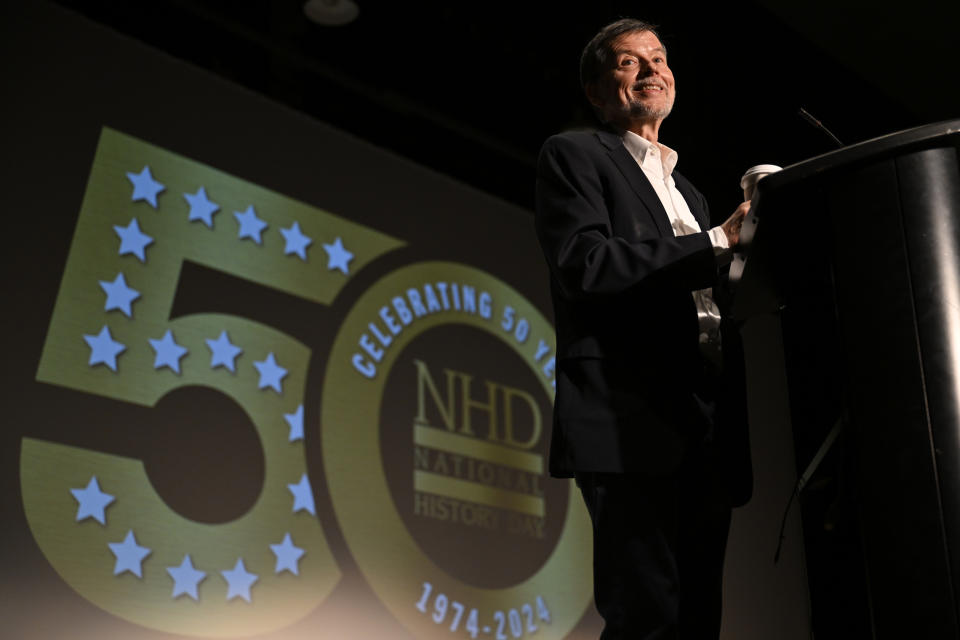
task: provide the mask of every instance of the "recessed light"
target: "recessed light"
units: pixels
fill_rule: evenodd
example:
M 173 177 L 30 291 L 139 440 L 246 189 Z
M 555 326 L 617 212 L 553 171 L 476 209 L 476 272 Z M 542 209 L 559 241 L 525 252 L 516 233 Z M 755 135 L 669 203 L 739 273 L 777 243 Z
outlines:
M 357 18 L 359 11 L 357 4 L 351 0 L 308 0 L 304 5 L 303 10 L 308 19 L 318 24 L 326 26 L 340 26 L 348 24 Z

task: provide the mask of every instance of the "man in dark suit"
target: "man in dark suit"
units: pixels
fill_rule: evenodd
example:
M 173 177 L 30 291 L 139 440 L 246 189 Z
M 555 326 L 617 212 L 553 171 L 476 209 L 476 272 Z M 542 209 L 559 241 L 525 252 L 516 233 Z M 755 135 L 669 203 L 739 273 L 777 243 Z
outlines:
M 738 238 L 748 202 L 721 225 L 711 228 L 707 204 L 701 194 L 674 169 L 678 154 L 658 141 L 660 126 L 674 104 L 675 84 L 662 43 L 651 24 L 629 19 L 609 24 L 588 43 L 581 60 L 581 79 L 587 97 L 605 126 L 602 131 L 561 133 L 545 142 L 538 164 L 536 226 L 550 270 L 558 345 L 556 394 L 550 464 L 552 475 L 576 478 L 593 521 L 595 601 L 606 623 L 602 639 L 717 638 L 720 624 L 722 570 L 731 506 L 745 502 L 751 490 L 740 342 L 719 309 L 723 305 L 720 272 Z

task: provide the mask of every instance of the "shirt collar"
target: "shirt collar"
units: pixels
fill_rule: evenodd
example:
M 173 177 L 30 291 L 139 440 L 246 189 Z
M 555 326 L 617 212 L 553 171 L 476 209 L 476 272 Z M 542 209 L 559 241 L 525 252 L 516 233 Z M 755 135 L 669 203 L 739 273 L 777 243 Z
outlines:
M 651 149 L 658 149 L 663 169 L 664 177 L 669 177 L 677 164 L 678 158 L 677 152 L 663 144 L 658 144 L 651 142 L 631 131 L 626 130 L 621 133 L 621 137 L 626 148 L 638 163 L 642 166 L 647 155 Z

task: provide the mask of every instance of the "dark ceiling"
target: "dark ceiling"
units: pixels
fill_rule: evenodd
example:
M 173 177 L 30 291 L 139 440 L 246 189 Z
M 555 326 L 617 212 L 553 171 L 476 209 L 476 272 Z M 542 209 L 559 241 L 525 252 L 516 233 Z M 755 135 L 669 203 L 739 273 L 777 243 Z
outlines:
M 614 0 L 561 3 L 414 2 L 357 0 L 360 17 L 344 27 L 323 27 L 305 19 L 302 0 L 243 2 L 224 0 L 155 0 L 148 2 L 61 0 L 62 4 L 108 26 L 362 138 L 522 206 L 531 208 L 536 154 L 544 138 L 563 129 L 594 125 L 575 78 L 580 48 L 601 25 L 626 14 L 660 24 L 678 86 L 677 106 L 661 131 L 661 140 L 680 151 L 680 166 L 723 212 L 736 204 L 739 175 L 750 165 L 768 162 L 785 165 L 831 149 L 831 140 L 796 117 L 798 107 L 806 107 L 848 144 L 903 128 L 960 116 L 960 99 L 954 83 L 932 81 L 959 60 L 957 43 L 943 21 L 951 16 L 914 10 L 901 31 L 896 14 L 886 15 L 874 5 L 764 2 L 709 3 L 707 7 L 679 2 L 648 8 Z

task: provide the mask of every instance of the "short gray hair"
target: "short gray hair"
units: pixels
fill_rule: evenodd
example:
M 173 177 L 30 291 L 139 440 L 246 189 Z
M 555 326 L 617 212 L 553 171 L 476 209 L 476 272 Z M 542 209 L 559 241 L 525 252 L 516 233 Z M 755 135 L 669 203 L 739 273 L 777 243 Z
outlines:
M 624 35 L 635 32 L 647 31 L 662 40 L 656 30 L 656 26 L 641 20 L 629 18 L 624 18 L 604 26 L 588 43 L 581 54 L 580 65 L 580 78 L 581 86 L 585 87 L 596 80 L 608 66 L 612 51 L 611 46 L 615 40 Z

